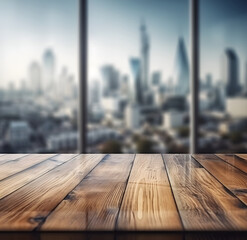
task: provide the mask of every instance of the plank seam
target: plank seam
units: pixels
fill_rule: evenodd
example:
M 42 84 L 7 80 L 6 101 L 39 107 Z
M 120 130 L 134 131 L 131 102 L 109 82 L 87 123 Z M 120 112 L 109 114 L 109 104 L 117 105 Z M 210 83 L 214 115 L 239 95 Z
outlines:
M 178 208 L 177 204 L 173 190 L 172 185 L 171 183 L 169 174 L 167 168 L 164 157 L 164 154 L 161 154 L 161 156 L 163 160 L 163 162 L 167 176 L 171 191 L 175 204 L 178 214 L 183 230 L 184 232 L 185 230 L 185 228 L 183 223 L 182 218 L 180 214 L 179 208 Z M 185 238 L 183 235 L 183 239 Z
M 60 204 L 63 201 L 67 198 L 70 193 L 74 191 L 77 186 L 80 185 L 83 180 L 98 166 L 109 154 L 105 154 L 107 155 L 102 156 L 102 159 L 87 173 L 78 184 L 76 184 L 74 188 L 68 193 L 66 195 L 56 206 L 52 209 L 51 210 L 46 217 L 43 218 L 37 226 L 37 227 L 34 228 L 33 231 L 39 231 L 42 226 L 45 222 L 46 220 Z M 79 154 L 76 156 L 85 155 L 83 154 Z
M 247 207 L 246 203 L 245 203 L 237 196 L 236 196 L 234 192 L 233 192 L 226 186 L 215 176 L 206 168 L 192 155 L 191 156 L 192 158 L 200 164 L 203 168 L 204 169 L 212 176 L 214 176 L 212 177 L 216 179 L 216 181 L 217 181 L 226 189 L 229 191 L 229 195 L 231 193 L 235 197 L 242 203 Z
M 218 156 L 216 154 L 212 154 L 220 160 L 230 165 L 240 171 L 246 175 L 247 175 L 247 173 L 238 167 L 233 165 L 234 164 L 232 164 L 228 162 L 222 158 Z M 234 154 L 233 156 L 240 159 L 241 160 L 245 160 L 241 158 Z
M 1 162 L 0 161 L 0 165 L 3 165 L 9 162 L 14 161 L 19 161 L 19 160 L 28 156 L 32 154 L 27 154 L 24 156 L 20 157 L 13 160 L 8 160 Z M 5 155 L 1 156 L 2 157 L 8 154 L 3 154 Z
M 22 173 L 22 172 L 34 167 L 46 161 L 50 160 L 54 157 L 60 154 L 54 154 L 56 155 L 43 160 L 42 161 L 30 166 L 29 167 L 22 170 L 6 177 L 0 180 L 0 182 L 7 179 L 12 177 L 20 173 Z M 28 156 L 23 156 L 26 157 Z
M 29 182 L 25 184 L 19 188 L 8 194 L 2 198 L 0 198 L 0 200 L 1 200 L 12 194 L 18 190 L 24 187 L 29 184 L 38 179 L 44 175 L 50 172 L 51 171 L 52 171 L 58 167 L 61 166 L 66 163 L 72 160 L 78 156 L 80 154 L 78 154 L 67 161 L 49 170 L 38 177 Z M 14 177 L 13 176 L 22 172 L 23 171 L 21 171 L 17 173 L 6 178 Z M 43 163 L 45 161 L 47 161 L 51 158 L 47 159 L 35 165 L 37 165 Z M 54 156 L 60 155 L 58 154 Z M 23 170 L 24 171 L 27 169 Z M 30 166 L 29 168 L 31 168 Z
M 117 227 L 119 216 L 123 201 L 126 191 L 129 181 L 129 180 L 133 167 L 136 157 L 136 154 L 134 154 L 134 155 L 131 167 L 129 173 L 129 174 L 126 181 L 125 187 L 123 192 L 122 197 L 120 201 L 120 203 L 118 211 L 115 222 L 114 226 L 114 230 L 113 230 L 116 234 L 117 230 Z M 118 236 L 114 235 L 114 239 L 117 239 L 117 237 Z

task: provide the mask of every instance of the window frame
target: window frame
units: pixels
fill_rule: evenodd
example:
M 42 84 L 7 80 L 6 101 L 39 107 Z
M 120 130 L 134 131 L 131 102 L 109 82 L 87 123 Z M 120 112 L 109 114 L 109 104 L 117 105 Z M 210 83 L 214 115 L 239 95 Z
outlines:
M 189 11 L 190 22 L 189 26 L 190 30 L 190 45 L 191 49 L 190 54 L 191 59 L 190 70 L 190 90 L 191 94 L 190 117 L 190 154 L 198 153 L 198 131 L 199 99 L 198 95 L 199 87 L 199 0 L 190 0 L 189 5 L 190 13 Z M 79 139 L 79 144 L 78 148 L 80 153 L 86 153 L 87 143 L 87 83 L 88 77 L 87 79 L 88 70 L 87 72 L 88 42 L 88 0 L 79 0 L 79 67 L 79 109 L 78 113 Z

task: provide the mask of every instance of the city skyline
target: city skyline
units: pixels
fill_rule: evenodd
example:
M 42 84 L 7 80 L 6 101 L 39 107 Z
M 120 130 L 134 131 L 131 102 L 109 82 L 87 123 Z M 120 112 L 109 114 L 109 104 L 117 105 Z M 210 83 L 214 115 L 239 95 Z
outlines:
M 74 73 L 76 81 L 78 78 L 78 62 L 79 52 L 78 54 L 79 21 L 78 0 L 45 0 L 41 1 L 37 0 L 9 0 L 7 1 L 0 1 L 0 27 L 1 31 L 0 50 L 0 79 L 1 87 L 8 87 L 8 82 L 13 81 L 16 85 L 20 85 L 21 81 L 28 78 L 28 69 L 31 62 L 41 60 L 44 49 L 53 49 L 57 60 L 57 70 L 65 65 Z
M 106 64 L 113 64 L 121 74 L 131 75 L 128 59 L 132 56 L 138 55 L 139 35 L 138 30 L 143 19 L 145 20 L 150 37 L 150 73 L 161 70 L 163 81 L 172 77 L 176 53 L 175 53 L 177 42 L 180 36 L 184 38 L 186 48 L 189 54 L 189 2 L 185 0 L 172 1 L 168 0 L 154 0 L 156 4 L 149 0 L 103 0 L 90 0 L 88 8 L 89 52 L 88 64 L 89 70 L 89 82 L 93 79 L 100 79 L 100 68 Z M 39 61 L 41 49 L 53 48 L 57 57 L 59 67 L 66 65 L 73 73 L 78 80 L 78 37 L 79 33 L 78 12 L 78 1 L 58 0 L 45 0 L 41 2 L 37 0 L 25 0 L 21 1 L 13 0 L 0 2 L 0 27 L 2 31 L 0 49 L 1 54 L 0 61 L 0 75 L 1 85 L 6 86 L 10 80 L 20 85 L 22 79 L 27 77 L 27 68 L 31 61 Z M 201 41 L 200 56 L 201 78 L 205 78 L 206 74 L 211 73 L 214 82 L 222 78 L 220 60 L 226 48 L 233 48 L 238 56 L 240 64 L 240 83 L 243 84 L 246 73 L 247 49 L 245 42 L 247 38 L 247 32 L 242 30 L 247 21 L 246 11 L 247 7 L 246 1 L 239 0 L 241 4 L 234 4 L 233 0 L 221 1 L 210 1 L 201 1 L 200 37 Z M 224 11 L 214 11 L 223 5 Z
M 185 0 L 172 1 L 156 0 L 154 5 L 152 1 L 144 0 L 141 5 L 139 0 L 130 1 L 112 0 L 101 1 L 97 0 L 89 1 L 89 81 L 94 78 L 100 78 L 99 66 L 106 64 L 112 64 L 123 74 L 131 75 L 127 60 L 131 56 L 138 55 L 137 47 L 139 42 L 138 30 L 143 18 L 145 20 L 150 37 L 150 72 L 157 71 L 162 71 L 163 81 L 172 77 L 176 53 L 175 53 L 177 42 L 180 37 L 184 38 L 186 47 L 189 54 L 189 1 Z M 240 59 L 240 81 L 243 85 L 246 70 L 247 52 L 247 47 L 245 43 L 247 36 L 246 32 L 242 30 L 247 21 L 246 13 L 247 5 L 246 1 L 240 1 L 240 4 L 235 4 L 233 0 L 224 1 L 220 0 L 216 2 L 211 0 L 200 2 L 200 77 L 202 80 L 209 73 L 213 76 L 213 82 L 222 80 L 221 63 L 221 59 L 226 48 L 233 48 Z M 222 8 L 225 10 L 219 12 L 214 9 Z

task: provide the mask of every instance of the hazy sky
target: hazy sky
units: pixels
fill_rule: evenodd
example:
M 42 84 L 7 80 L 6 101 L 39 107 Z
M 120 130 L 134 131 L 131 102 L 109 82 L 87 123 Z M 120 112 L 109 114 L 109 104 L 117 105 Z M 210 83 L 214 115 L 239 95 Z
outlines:
M 102 77 L 99 70 L 103 64 L 113 64 L 122 74 L 126 73 L 130 74 L 129 57 L 140 55 L 140 20 L 145 19 L 150 40 L 150 71 L 160 70 L 165 80 L 173 74 L 176 49 L 179 36 L 184 38 L 188 55 L 189 53 L 189 0 L 88 0 L 89 6 L 88 12 L 89 50 L 89 80 Z M 11 80 L 16 82 L 27 78 L 27 70 L 32 60 L 40 61 L 45 48 L 53 48 L 57 61 L 57 71 L 64 65 L 77 77 L 78 69 L 78 0 L 0 0 L 0 84 L 4 84 Z M 241 74 L 243 80 L 244 66 L 247 59 L 247 0 L 201 0 L 200 10 L 201 14 L 200 20 L 201 24 L 201 75 L 204 79 L 205 74 L 209 72 L 213 74 L 214 79 L 219 79 L 221 75 L 220 70 L 221 57 L 226 47 L 231 47 L 235 49 L 239 57 Z
M 201 32 L 200 36 L 201 46 L 201 56 L 200 60 L 201 72 L 203 78 L 207 72 L 211 72 L 216 80 L 221 78 L 221 58 L 226 48 L 233 48 L 239 57 L 240 69 L 240 80 L 243 81 L 246 70 L 247 56 L 247 0 L 200 0 L 200 26 Z
M 78 28 L 78 0 L 0 0 L 0 85 L 5 84 L 9 81 L 13 81 L 17 83 L 22 79 L 27 79 L 27 72 L 31 61 L 35 60 L 40 62 L 42 58 L 43 53 L 46 48 L 53 48 L 57 61 L 56 68 L 59 72 L 62 66 L 67 66 L 69 71 L 77 76 L 78 68 Z
M 99 77 L 99 66 L 105 63 L 112 64 L 122 72 L 130 74 L 129 61 L 130 56 L 138 56 L 140 47 L 140 32 L 139 30 L 141 19 L 145 19 L 150 39 L 150 65 L 151 71 L 158 70 L 162 71 L 163 79 L 166 79 L 174 73 L 174 62 L 177 44 L 179 36 L 184 38 L 187 50 L 189 56 L 189 0 L 89 0 L 89 52 L 90 59 L 89 63 L 91 76 Z M 222 74 L 221 71 L 222 56 L 226 48 L 234 48 L 239 58 L 240 66 L 240 77 L 242 82 L 246 70 L 247 52 L 247 0 L 200 0 L 200 38 L 201 42 L 200 62 L 201 78 L 205 78 L 206 73 L 212 73 L 214 80 L 220 79 Z
M 188 0 L 102 0 L 89 0 L 89 6 L 89 71 L 91 77 L 100 78 L 99 66 L 105 63 L 114 65 L 122 73 L 126 73 L 130 74 L 130 68 L 129 61 L 130 57 L 136 56 L 140 56 L 140 25 L 143 18 L 146 23 L 147 29 L 150 39 L 150 71 L 160 70 L 166 79 L 173 73 L 176 48 L 179 36 L 183 37 L 188 47 L 188 25 L 189 21 L 188 16 Z

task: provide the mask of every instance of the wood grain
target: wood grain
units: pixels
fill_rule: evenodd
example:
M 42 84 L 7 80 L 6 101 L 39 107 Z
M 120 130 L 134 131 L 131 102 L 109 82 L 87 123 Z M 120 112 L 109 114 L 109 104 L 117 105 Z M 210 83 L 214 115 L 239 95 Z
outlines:
M 75 186 L 79 184 L 82 179 L 101 161 L 104 155 L 100 154 L 93 155 L 80 155 L 48 172 L 39 178 L 19 189 L 10 195 L 0 200 L 0 230 L 32 230 L 42 223 L 48 215 L 64 198 Z
M 109 155 L 101 161 L 97 167 L 69 194 L 66 197 L 49 216 L 40 229 L 44 230 L 114 230 L 116 219 L 120 206 L 126 183 L 134 157 L 134 155 L 127 155 L 115 154 L 113 155 Z
M 33 154 L 12 160 L 9 160 L 1 165 L 0 170 L 0 180 L 4 180 L 3 179 L 15 174 L 28 168 L 45 160 L 54 156 L 56 155 L 54 154 Z
M 122 204 L 117 223 L 117 229 L 122 230 L 182 230 L 182 226 L 180 221 L 179 216 L 167 176 L 162 157 L 160 154 L 138 154 L 135 159 Z
M 237 154 L 235 155 L 243 159 L 247 160 L 247 154 Z
M 53 156 L 51 159 L 54 161 L 56 161 L 60 163 L 66 162 L 71 159 L 78 155 L 79 154 L 60 154 Z
M 23 171 L 17 173 L 3 180 L 0 180 L 0 199 L 1 199 L 6 196 L 27 184 L 34 180 L 38 178 L 49 171 L 71 159 L 77 155 L 75 154 L 64 154 L 62 155 L 58 155 L 54 157 L 49 158 L 45 160 L 40 163 L 33 166 Z
M 83 230 L 76 235 L 57 235 L 59 239 L 77 238 L 82 239 L 98 239 L 102 237 L 121 240 L 127 237 L 131 239 L 161 239 L 165 238 L 174 239 L 197 239 L 197 235 L 183 235 L 184 231 L 196 230 L 215 231 L 247 230 L 247 176 L 246 169 L 247 155 L 242 154 L 230 155 L 223 154 L 211 155 L 166 155 L 154 154 L 137 154 L 136 158 L 131 154 L 104 155 L 100 154 L 86 154 L 82 155 L 70 154 L 49 155 L 5 154 L 0 157 L 0 211 L 0 233 L 4 230 L 17 230 L 26 231 L 41 230 L 41 233 L 47 233 L 46 230 L 59 230 L 66 231 Z M 106 235 L 92 234 L 97 230 L 107 230 Z M 39 239 L 53 239 L 54 235 L 41 235 Z M 180 234 L 174 234 L 169 230 L 180 231 Z M 169 235 L 158 234 L 168 231 Z M 158 233 L 148 235 L 147 232 Z
M 6 162 L 16 160 L 23 157 L 29 155 L 27 154 L 4 154 L 0 156 L 0 165 L 4 164 Z
M 239 156 L 232 154 L 216 154 L 216 156 L 217 156 L 224 161 L 241 170 L 245 172 L 246 174 L 247 172 L 247 161 Z
M 168 174 L 181 218 L 186 231 L 187 230 L 247 230 L 247 209 L 245 205 L 231 193 L 189 155 L 180 155 L 164 155 L 164 161 L 166 165 Z
M 216 156 L 215 155 L 207 154 L 199 155 L 201 154 L 196 154 L 192 156 L 206 169 L 217 179 L 228 189 L 247 205 L 247 174 L 235 167 L 225 162 Z

